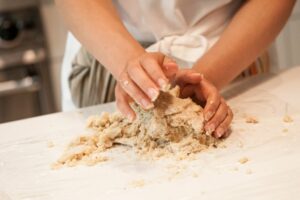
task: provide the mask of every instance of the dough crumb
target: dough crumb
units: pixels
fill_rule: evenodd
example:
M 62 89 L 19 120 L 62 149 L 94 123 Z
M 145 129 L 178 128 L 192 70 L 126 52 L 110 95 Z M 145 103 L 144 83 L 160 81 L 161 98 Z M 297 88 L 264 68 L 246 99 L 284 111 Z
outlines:
M 238 146 L 239 148 L 243 148 L 244 146 L 244 144 L 240 141 L 239 140 Z
M 198 173 L 195 172 L 191 175 L 195 178 L 198 178 L 199 177 Z
M 227 145 L 223 144 L 221 144 L 217 147 L 225 149 L 226 147 L 227 149 Z
M 50 148 L 54 147 L 54 143 L 52 141 L 48 141 L 47 143 L 47 147 Z
M 283 117 L 283 122 L 288 123 L 292 123 L 293 121 L 294 120 L 290 117 L 292 116 L 286 115 Z
M 247 169 L 246 172 L 246 174 L 252 174 L 253 173 L 251 169 Z
M 240 169 L 238 167 L 234 167 L 233 170 L 234 171 L 238 171 Z
M 61 168 L 62 166 L 62 165 L 58 163 L 54 163 L 50 165 L 50 168 L 53 170 L 57 170 Z
M 255 124 L 259 122 L 257 118 L 253 116 L 247 116 L 245 120 L 246 123 L 250 123 Z
M 246 157 L 242 157 L 244 158 L 239 159 L 239 163 L 244 164 L 248 162 L 250 160 Z
M 285 127 L 282 131 L 282 132 L 287 133 L 288 131 L 287 127 L 286 129 Z
M 145 186 L 145 182 L 142 178 L 141 180 L 135 180 L 130 183 L 131 186 L 137 188 L 137 187 L 141 187 Z
M 189 98 L 183 99 L 179 97 L 179 86 L 165 92 L 161 91 L 154 103 L 154 108 L 146 111 L 136 104 L 131 104 L 137 115 L 135 121 L 130 121 L 118 112 L 112 113 L 104 112 L 99 116 L 92 116 L 87 119 L 87 128 L 94 132 L 89 135 L 83 135 L 78 137 L 70 143 L 63 155 L 58 159 L 57 163 L 68 166 L 74 166 L 80 163 L 91 166 L 97 163 L 109 160 L 101 154 L 119 144 L 131 147 L 142 159 L 151 159 L 155 160 L 165 157 L 171 157 L 177 160 L 195 159 L 195 154 L 213 146 L 218 147 L 221 141 L 204 131 L 204 127 L 203 108 L 194 102 Z

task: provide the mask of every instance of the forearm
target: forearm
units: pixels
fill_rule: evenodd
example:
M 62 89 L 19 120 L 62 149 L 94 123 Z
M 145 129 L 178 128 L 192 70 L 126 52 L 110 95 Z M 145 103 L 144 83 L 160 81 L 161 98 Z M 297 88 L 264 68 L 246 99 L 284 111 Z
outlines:
M 221 36 L 218 42 L 194 65 L 194 69 L 200 72 L 218 88 L 220 89 L 230 82 L 252 63 L 269 45 L 280 31 L 287 20 L 292 10 L 295 0 L 289 0 L 285 1 L 279 0 L 275 0 L 271 2 L 268 0 L 250 0 L 245 3 L 235 15 L 226 29 Z
M 97 58 L 115 77 L 118 77 L 129 59 L 136 57 L 144 52 L 144 50 L 136 40 L 131 36 L 122 23 L 113 5 L 111 0 L 55 0 L 62 13 L 69 28 L 91 54 Z

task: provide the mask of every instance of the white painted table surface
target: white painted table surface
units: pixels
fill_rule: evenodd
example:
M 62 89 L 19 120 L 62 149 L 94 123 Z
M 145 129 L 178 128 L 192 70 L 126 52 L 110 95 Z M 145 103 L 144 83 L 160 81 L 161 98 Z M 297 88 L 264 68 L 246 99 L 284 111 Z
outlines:
M 148 161 L 139 161 L 131 151 L 124 152 L 124 146 L 110 152 L 111 160 L 92 167 L 82 166 L 57 170 L 51 170 L 50 166 L 59 156 L 70 140 L 80 134 L 86 133 L 85 126 L 85 120 L 89 115 L 114 110 L 114 104 L 108 104 L 70 112 L 54 114 L 10 123 L 0 125 L 0 199 L 23 200 L 72 200 L 87 199 L 91 200 L 106 199 L 174 199 L 183 200 L 208 199 L 300 199 L 300 77 L 300 67 L 294 67 L 277 75 L 264 77 L 255 77 L 238 84 L 225 93 L 235 113 L 235 118 L 232 125 L 232 135 L 224 142 L 228 148 L 210 149 L 199 154 L 196 160 L 178 163 L 172 160 Z M 171 176 L 166 165 L 173 165 L 186 166 L 184 171 L 176 176 Z M 256 116 L 259 120 L 259 124 L 247 124 L 243 118 L 245 114 Z M 286 113 L 294 119 L 294 123 L 283 123 L 283 117 Z M 138 180 L 143 180 L 145 184 L 141 187 L 134 187 L 131 183 Z M 249 162 L 241 164 L 237 161 L 243 157 L 249 158 Z M 50 140 L 56 145 L 52 148 L 46 147 Z M 288 128 L 288 133 L 282 130 Z

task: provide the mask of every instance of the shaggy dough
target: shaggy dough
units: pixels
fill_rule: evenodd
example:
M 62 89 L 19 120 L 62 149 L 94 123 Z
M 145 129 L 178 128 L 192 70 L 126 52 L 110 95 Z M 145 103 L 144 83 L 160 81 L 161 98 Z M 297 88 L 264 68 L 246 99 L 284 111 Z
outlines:
M 80 162 L 96 164 L 96 163 L 106 161 L 99 153 L 103 152 L 118 143 L 128 145 L 133 147 L 139 155 L 149 158 L 158 158 L 164 156 L 176 156 L 177 159 L 182 159 L 191 158 L 193 154 L 201 151 L 212 145 L 216 146 L 218 140 L 203 131 L 203 109 L 189 98 L 183 99 L 179 98 L 179 87 L 176 87 L 171 90 L 164 92 L 160 92 L 160 94 L 154 103 L 154 108 L 150 110 L 144 110 L 136 104 L 131 105 L 137 114 L 137 118 L 132 122 L 123 117 L 120 113 L 116 112 L 111 114 L 105 112 L 100 116 L 93 116 L 88 119 L 87 128 L 94 130 L 94 134 L 82 136 L 74 140 L 68 147 L 64 155 L 58 160 L 56 164 L 73 166 Z M 96 157 L 96 161 L 93 163 L 94 157 Z
M 292 123 L 293 121 L 292 117 L 288 115 L 286 115 L 283 117 L 283 121 L 286 123 Z

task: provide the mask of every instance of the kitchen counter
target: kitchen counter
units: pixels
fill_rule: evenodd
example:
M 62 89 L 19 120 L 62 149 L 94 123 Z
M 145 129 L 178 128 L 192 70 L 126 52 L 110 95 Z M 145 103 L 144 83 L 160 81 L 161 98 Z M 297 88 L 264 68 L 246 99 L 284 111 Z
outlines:
M 212 148 L 198 154 L 197 159 L 186 161 L 165 160 L 151 161 L 139 160 L 129 147 L 120 147 L 108 152 L 111 159 L 95 166 L 78 166 L 71 168 L 65 167 L 58 170 L 52 170 L 50 166 L 62 153 L 64 148 L 74 137 L 88 132 L 85 128 L 85 121 L 88 116 L 106 111 L 112 112 L 116 109 L 113 103 L 62 113 L 55 114 L 8 123 L 0 125 L 0 200 L 38 200 L 121 199 L 176 199 L 180 200 L 211 199 L 300 199 L 300 77 L 300 67 L 294 67 L 275 75 L 269 75 L 253 77 L 232 85 L 223 92 L 235 114 L 232 126 L 232 134 L 224 142 L 223 148 Z M 245 122 L 247 115 L 258 118 L 258 123 L 254 124 Z M 288 114 L 294 121 L 287 124 L 282 118 Z M 249 161 L 243 164 L 238 161 L 246 157 Z M 53 143 L 54 147 L 48 148 L 48 142 Z

